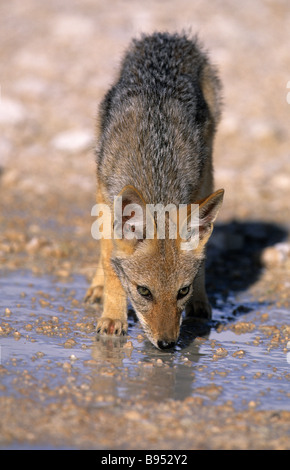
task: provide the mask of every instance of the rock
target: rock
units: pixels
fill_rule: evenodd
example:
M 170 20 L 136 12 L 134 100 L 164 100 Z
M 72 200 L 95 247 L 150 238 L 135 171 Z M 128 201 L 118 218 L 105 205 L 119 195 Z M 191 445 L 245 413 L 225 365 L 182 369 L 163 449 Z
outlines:
M 251 332 L 255 329 L 255 324 L 251 322 L 240 322 L 238 323 L 233 325 L 229 328 L 237 334 L 242 334 L 246 333 Z
M 254 120 L 249 123 L 249 131 L 253 138 L 259 141 L 272 140 L 279 140 L 281 136 L 282 132 L 278 125 L 274 122 L 267 121 L 263 120 L 259 119 L 261 120 Z
M 213 360 L 216 360 L 227 356 L 228 355 L 228 351 L 224 348 L 220 347 L 221 348 L 217 348 L 217 349 L 213 355 Z
M 287 190 L 290 186 L 290 175 L 286 173 L 284 174 L 276 174 L 272 179 L 272 186 L 277 190 Z
M 62 367 L 63 367 L 64 370 L 68 372 L 71 372 L 72 367 L 71 363 L 67 362 L 64 362 Z
M 42 247 L 47 244 L 46 240 L 43 239 L 35 236 L 35 237 L 32 238 L 27 242 L 25 247 L 27 252 L 33 254 L 33 253 L 37 253 L 41 248 Z
M 71 152 L 75 153 L 84 150 L 88 148 L 92 145 L 93 139 L 92 132 L 85 130 L 69 130 L 58 133 L 52 140 L 51 143 L 54 148 L 61 151 Z
M 243 358 L 245 354 L 245 351 L 243 350 L 239 350 L 235 351 L 232 355 L 234 357 Z
M 26 116 L 26 112 L 24 106 L 19 102 L 15 100 L 8 98 L 3 98 L 3 96 L 0 100 L 0 124 L 15 124 L 24 120 Z
M 64 347 L 68 349 L 71 348 L 72 348 L 76 345 L 76 341 L 73 339 L 69 339 L 64 343 Z
M 261 258 L 261 260 L 264 266 L 268 267 L 282 265 L 290 256 L 290 243 L 284 242 L 282 243 L 278 243 L 274 246 L 268 247 L 263 251 Z

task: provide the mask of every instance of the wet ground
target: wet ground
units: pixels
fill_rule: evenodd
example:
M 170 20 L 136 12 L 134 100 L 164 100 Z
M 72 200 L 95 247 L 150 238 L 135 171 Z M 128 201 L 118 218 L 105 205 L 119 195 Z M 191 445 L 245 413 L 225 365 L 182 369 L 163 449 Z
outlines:
M 81 274 L 63 282 L 53 276 L 35 274 L 20 270 L 1 273 L 0 282 L 4 309 L 0 328 L 1 376 L 0 401 L 1 405 L 2 445 L 9 448 L 172 448 L 213 447 L 232 448 L 260 446 L 266 448 L 276 442 L 282 447 L 288 447 L 290 407 L 290 340 L 290 329 L 287 308 L 229 294 L 225 301 L 218 295 L 212 323 L 203 327 L 184 322 L 180 340 L 174 351 L 161 353 L 148 342 L 133 315 L 130 316 L 129 337 L 119 339 L 97 337 L 95 331 L 95 309 L 83 304 L 83 294 L 88 282 Z M 220 439 L 225 431 L 224 419 L 231 422 L 235 436 L 229 441 Z M 279 434 L 274 436 L 268 420 L 279 428 Z M 250 440 L 253 420 L 256 427 L 254 444 Z M 200 436 L 200 427 L 201 421 L 204 435 Z
M 290 269 L 289 210 L 290 188 L 289 121 L 290 106 L 286 100 L 289 69 L 289 7 L 287 1 L 244 2 L 242 7 L 226 1 L 210 2 L 145 2 L 114 2 L 114 9 L 106 2 L 42 2 L 14 0 L 0 7 L 1 19 L 0 196 L 0 447 L 15 449 L 61 448 L 128 449 L 290 449 Z M 92 149 L 96 108 L 99 100 L 112 80 L 121 54 L 132 36 L 140 31 L 159 29 L 179 30 L 189 26 L 200 33 L 220 69 L 224 86 L 225 110 L 215 150 L 216 186 L 226 188 L 226 199 L 208 250 L 207 283 L 213 310 L 213 321 L 203 326 L 184 322 L 179 343 L 173 351 L 159 352 L 147 341 L 132 312 L 127 338 L 117 339 L 97 337 L 95 331 L 96 317 L 101 314 L 101 306 L 86 306 L 83 299 L 98 260 L 98 245 L 90 234 L 92 219 L 90 213 L 95 200 L 94 159 Z

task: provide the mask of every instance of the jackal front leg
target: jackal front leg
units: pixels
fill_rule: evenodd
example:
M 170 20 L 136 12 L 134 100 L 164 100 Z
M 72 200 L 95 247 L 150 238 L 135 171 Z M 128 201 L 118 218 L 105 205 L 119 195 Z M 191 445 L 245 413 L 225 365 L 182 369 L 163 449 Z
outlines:
M 127 321 L 127 299 L 126 294 L 111 264 L 112 242 L 111 240 L 102 240 L 102 260 L 104 275 L 103 304 L 103 313 L 97 324 L 97 332 L 101 334 L 118 335 L 126 334 L 128 326 Z
M 104 273 L 102 260 L 102 256 L 101 255 L 98 265 L 96 269 L 95 274 L 90 286 L 86 292 L 85 301 L 89 303 L 94 303 L 99 302 L 101 301 L 103 297 L 104 279 Z
M 205 286 L 205 262 L 203 262 L 200 268 L 193 285 L 193 294 L 185 309 L 187 318 L 195 318 L 199 319 L 210 320 L 212 316 L 212 310 L 206 293 Z

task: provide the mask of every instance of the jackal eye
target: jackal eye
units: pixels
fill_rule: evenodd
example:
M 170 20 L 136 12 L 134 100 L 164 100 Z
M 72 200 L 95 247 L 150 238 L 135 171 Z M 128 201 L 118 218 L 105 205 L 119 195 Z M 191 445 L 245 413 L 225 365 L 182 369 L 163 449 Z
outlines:
M 180 299 L 184 297 L 189 293 L 190 287 L 191 286 L 186 286 L 182 288 L 178 291 L 177 298 L 178 299 Z
M 137 286 L 137 290 L 140 295 L 149 299 L 152 299 L 152 295 L 150 291 L 147 287 L 143 286 Z

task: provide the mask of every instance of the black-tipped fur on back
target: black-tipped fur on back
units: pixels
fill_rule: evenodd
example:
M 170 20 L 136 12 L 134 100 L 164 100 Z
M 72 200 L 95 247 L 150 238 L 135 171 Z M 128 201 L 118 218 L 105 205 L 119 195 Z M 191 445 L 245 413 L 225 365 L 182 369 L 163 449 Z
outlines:
M 144 197 L 149 198 L 148 203 L 162 202 L 187 203 L 192 201 L 197 193 L 198 182 L 202 177 L 205 166 L 211 166 L 211 154 L 213 137 L 220 114 L 220 83 L 215 72 L 201 48 L 196 38 L 190 39 L 185 35 L 162 33 L 156 33 L 133 40 L 123 60 L 117 81 L 107 94 L 101 105 L 99 118 L 98 173 L 100 180 L 106 184 L 110 199 L 127 184 L 131 184 L 144 193 L 144 186 L 148 188 Z

